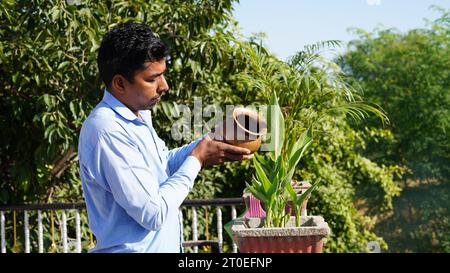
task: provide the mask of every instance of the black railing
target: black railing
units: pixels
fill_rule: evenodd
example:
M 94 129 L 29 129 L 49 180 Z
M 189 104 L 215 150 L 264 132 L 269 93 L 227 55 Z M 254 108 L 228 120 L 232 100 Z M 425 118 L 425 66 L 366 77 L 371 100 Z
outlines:
M 236 217 L 236 206 L 241 206 L 245 204 L 244 198 L 240 197 L 236 198 L 200 199 L 187 199 L 181 204 L 184 208 L 189 207 L 192 213 L 192 240 L 187 240 L 183 243 L 183 247 L 190 247 L 194 249 L 194 253 L 198 251 L 198 247 L 210 246 L 211 252 L 222 252 L 223 238 L 222 232 L 223 228 L 222 221 L 222 211 L 220 207 L 231 207 L 231 218 Z M 50 211 L 63 210 L 63 227 L 62 232 L 63 248 L 63 252 L 68 252 L 67 241 L 67 231 L 65 210 L 75 210 L 77 219 L 76 223 L 78 231 L 76 237 L 77 252 L 81 252 L 81 236 L 79 231 L 80 221 L 80 216 L 78 210 L 86 210 L 86 204 L 82 202 L 76 203 L 60 203 L 38 204 L 1 205 L 0 204 L 1 228 L 1 252 L 6 252 L 5 219 L 6 213 L 13 212 L 14 216 L 14 243 L 16 236 L 16 212 L 24 212 L 25 250 L 25 252 L 30 252 L 30 246 L 29 213 L 33 212 L 38 214 L 39 238 L 39 252 L 43 252 L 42 226 L 43 224 L 41 211 Z M 217 223 L 217 240 L 200 240 L 197 231 L 197 208 L 211 206 L 217 207 L 217 213 L 216 217 Z M 233 244 L 233 252 L 237 252 L 237 246 Z
M 82 209 L 86 209 L 86 203 L 80 202 L 78 203 L 59 203 L 37 204 L 30 204 L 8 205 L 0 205 L 0 211 L 20 211 L 45 210 L 51 210 Z M 195 207 L 212 205 L 213 206 L 222 206 L 245 205 L 244 198 L 240 197 L 241 198 L 228 198 L 206 199 L 188 199 L 183 202 L 181 206 L 186 206 Z

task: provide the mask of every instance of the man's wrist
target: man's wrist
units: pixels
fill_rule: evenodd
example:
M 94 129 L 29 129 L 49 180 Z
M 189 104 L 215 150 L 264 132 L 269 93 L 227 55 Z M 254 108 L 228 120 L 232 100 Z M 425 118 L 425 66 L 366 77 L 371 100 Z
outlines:
M 195 152 L 195 148 L 191 153 L 190 156 L 195 157 L 199 162 L 201 166 L 202 168 L 203 166 L 203 161 L 199 155 Z
M 190 155 L 189 155 L 186 160 L 186 161 L 184 162 L 189 161 L 190 170 L 191 169 L 195 171 L 196 170 L 197 174 L 202 168 L 202 164 L 198 158 L 194 156 Z

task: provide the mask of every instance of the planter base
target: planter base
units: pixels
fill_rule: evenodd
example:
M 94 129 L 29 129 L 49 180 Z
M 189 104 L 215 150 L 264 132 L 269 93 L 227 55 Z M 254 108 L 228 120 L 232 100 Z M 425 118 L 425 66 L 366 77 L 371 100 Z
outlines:
M 296 238 L 288 237 L 247 237 L 237 238 L 237 243 L 239 247 L 239 251 L 242 253 L 321 253 L 323 248 L 324 236 L 306 236 L 304 237 L 294 237 Z
M 325 237 L 331 233 L 328 224 L 319 216 L 302 216 L 300 227 L 295 227 L 295 217 L 291 217 L 290 221 L 285 228 L 262 228 L 263 224 L 264 218 L 251 218 L 247 219 L 243 218 L 235 219 L 233 226 L 231 228 L 235 241 L 239 248 L 240 252 L 247 253 L 321 253 L 322 251 Z

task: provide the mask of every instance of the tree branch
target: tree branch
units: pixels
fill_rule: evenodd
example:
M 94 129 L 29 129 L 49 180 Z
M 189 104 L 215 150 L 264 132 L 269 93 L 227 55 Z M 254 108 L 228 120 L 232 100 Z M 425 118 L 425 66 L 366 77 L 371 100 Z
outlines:
M 56 163 L 55 166 L 50 172 L 53 176 L 56 176 L 56 178 L 59 178 L 63 171 L 67 168 L 69 159 L 75 154 L 75 148 L 72 144 L 69 148 Z

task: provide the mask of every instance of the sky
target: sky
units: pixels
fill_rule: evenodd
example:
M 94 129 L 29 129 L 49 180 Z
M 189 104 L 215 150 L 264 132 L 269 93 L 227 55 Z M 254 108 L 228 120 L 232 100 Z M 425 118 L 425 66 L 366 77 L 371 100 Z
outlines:
M 450 10 L 450 0 L 241 0 L 234 5 L 234 15 L 240 26 L 243 34 L 248 37 L 253 33 L 264 32 L 266 36 L 264 43 L 272 53 L 285 60 L 307 45 L 326 40 L 340 40 L 346 42 L 358 37 L 347 30 L 350 28 L 361 28 L 367 31 L 371 31 L 378 27 L 385 28 L 395 28 L 404 33 L 410 29 L 426 27 L 425 18 L 433 20 L 439 17 L 439 13 L 429 8 L 433 4 Z M 346 47 L 336 50 L 341 53 Z

